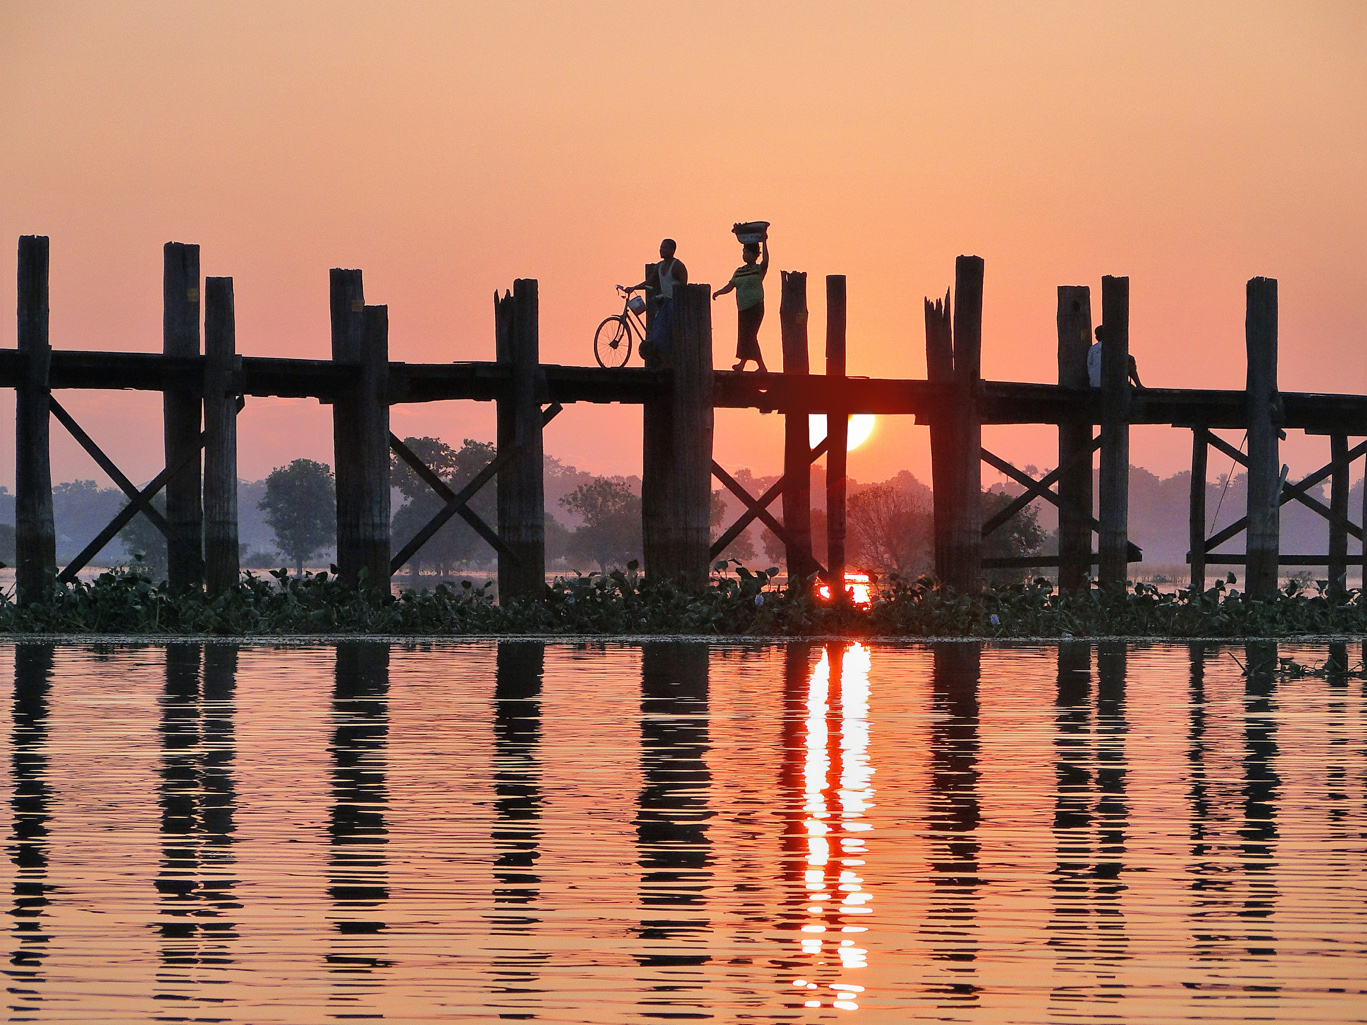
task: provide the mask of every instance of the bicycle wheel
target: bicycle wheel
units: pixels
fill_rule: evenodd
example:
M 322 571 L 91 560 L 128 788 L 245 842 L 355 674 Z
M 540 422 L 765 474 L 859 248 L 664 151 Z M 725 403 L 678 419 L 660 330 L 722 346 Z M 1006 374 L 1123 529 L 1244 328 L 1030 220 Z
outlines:
M 621 315 L 607 317 L 598 327 L 594 339 L 594 351 L 597 361 L 601 367 L 610 369 L 624 366 L 631 356 L 633 334 L 625 317 Z

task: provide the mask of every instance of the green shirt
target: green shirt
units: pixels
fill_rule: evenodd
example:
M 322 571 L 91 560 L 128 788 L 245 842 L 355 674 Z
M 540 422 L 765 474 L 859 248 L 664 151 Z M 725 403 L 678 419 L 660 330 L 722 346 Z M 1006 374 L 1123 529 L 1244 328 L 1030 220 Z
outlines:
M 763 268 L 758 264 L 747 264 L 737 268 L 729 283 L 735 286 L 738 310 L 746 310 L 763 302 Z

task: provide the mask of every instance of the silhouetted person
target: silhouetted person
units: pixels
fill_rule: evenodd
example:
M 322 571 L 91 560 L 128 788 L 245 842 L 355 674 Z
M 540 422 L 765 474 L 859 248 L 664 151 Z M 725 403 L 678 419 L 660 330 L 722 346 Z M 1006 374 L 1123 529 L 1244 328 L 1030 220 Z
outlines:
M 672 327 L 674 312 L 674 288 L 688 283 L 688 272 L 684 263 L 676 258 L 677 244 L 673 239 L 665 238 L 660 245 L 660 262 L 650 265 L 643 281 L 628 288 L 626 292 L 645 291 L 652 315 L 648 334 L 642 345 L 642 357 L 649 363 L 668 361 L 672 342 Z
M 713 300 L 732 291 L 736 291 L 738 316 L 737 361 L 732 370 L 743 371 L 747 362 L 755 361 L 759 372 L 767 372 L 758 339 L 758 331 L 764 318 L 764 300 L 763 281 L 769 266 L 769 253 L 766 240 L 759 243 L 746 243 L 743 247 L 743 264 L 735 271 L 727 284 L 713 293 Z
M 1087 359 L 1087 366 L 1090 385 L 1094 388 L 1101 388 L 1102 360 L 1102 353 L 1105 336 L 1105 325 L 1098 325 L 1095 329 L 1096 342 L 1089 348 Z M 1128 358 L 1128 377 L 1131 383 L 1137 388 L 1143 387 L 1138 375 L 1136 358 L 1131 354 Z

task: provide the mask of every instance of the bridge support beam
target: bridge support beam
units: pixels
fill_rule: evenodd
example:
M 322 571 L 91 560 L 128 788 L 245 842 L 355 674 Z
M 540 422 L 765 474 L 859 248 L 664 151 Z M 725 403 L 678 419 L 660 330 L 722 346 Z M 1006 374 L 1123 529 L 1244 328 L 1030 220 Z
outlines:
M 800 585 L 815 569 L 815 561 L 812 555 L 809 410 L 787 410 L 784 419 L 784 480 L 782 520 L 789 540 L 785 546 L 785 559 L 790 588 Z M 807 276 L 805 272 L 783 272 L 780 313 L 782 346 L 782 366 L 784 375 L 806 375 L 810 374 L 807 292 Z
M 235 348 L 235 318 L 233 281 L 232 277 L 208 277 L 205 282 L 204 460 L 204 555 L 206 588 L 211 594 L 231 590 L 238 582 L 240 570 L 237 488 L 237 419 L 240 385 Z
M 495 299 L 497 362 L 512 369 L 508 394 L 497 401 L 497 453 L 510 453 L 496 476 L 498 525 L 497 532 L 512 556 L 498 556 L 498 592 L 500 602 L 512 597 L 537 598 L 545 591 L 545 547 L 542 391 L 539 370 L 538 283 L 533 279 L 516 279 L 512 292 Z
M 51 358 L 49 331 L 49 239 L 44 236 L 21 236 L 18 245 L 17 339 L 18 350 L 28 358 L 16 390 L 16 599 L 22 606 L 39 601 L 56 576 L 55 537 L 49 443 L 50 415 L 49 371 Z
M 350 586 L 356 586 L 360 565 L 359 542 L 361 507 L 359 471 L 359 417 L 358 396 L 354 388 L 344 388 L 333 399 L 334 472 L 336 499 L 336 562 L 341 580 Z M 365 311 L 362 272 L 358 269 L 333 268 L 330 272 L 331 349 L 333 363 L 357 369 L 358 373 L 365 342 Z
M 650 399 L 643 406 L 642 512 L 645 572 L 655 580 L 675 579 L 690 587 L 703 587 L 709 574 L 710 516 L 713 434 L 713 376 L 710 290 L 704 283 L 675 286 L 670 393 L 666 397 Z
M 942 490 L 936 480 L 935 509 L 936 534 L 942 539 L 936 568 L 942 583 L 964 592 L 975 592 L 981 585 L 981 425 L 979 405 L 984 261 L 978 256 L 957 257 L 953 303 L 953 402 L 941 417 L 948 428 L 949 452 L 941 462 L 946 465 L 947 486 Z
M 1277 589 L 1279 573 L 1280 458 L 1279 453 L 1280 406 L 1277 384 L 1278 304 L 1276 279 L 1258 277 L 1248 280 L 1246 294 L 1246 314 L 1248 459 L 1246 592 L 1252 595 L 1270 595 Z
M 1128 324 L 1129 320 L 1129 278 L 1105 276 L 1102 280 L 1102 361 L 1101 372 L 1102 412 L 1099 487 L 1099 583 L 1103 589 L 1114 592 L 1124 591 L 1128 581 L 1128 494 L 1130 393 Z
M 1093 443 L 1091 424 L 1061 424 L 1058 429 L 1058 466 L 1063 468 L 1058 485 L 1059 507 L 1059 565 L 1058 584 L 1061 592 L 1072 594 L 1088 591 L 1091 572 L 1092 552 L 1092 509 L 1093 487 L 1091 450 Z M 1088 286 L 1059 286 L 1057 299 L 1058 383 L 1063 388 L 1086 390 L 1090 384 L 1086 361 L 1092 337 L 1090 290 Z
M 355 553 L 358 571 L 364 570 L 366 590 L 377 596 L 388 594 L 390 585 L 390 524 L 391 518 L 388 380 L 389 363 L 388 342 L 388 314 L 386 305 L 366 305 L 364 309 L 364 336 L 359 387 L 357 391 L 358 433 L 357 496 L 359 500 L 359 518 Z
M 166 485 L 166 518 L 169 525 L 167 579 L 172 590 L 201 586 L 204 577 L 200 447 L 202 390 L 181 385 L 167 388 L 163 394 L 165 465 L 172 470 Z M 163 351 L 166 356 L 195 357 L 200 355 L 200 258 L 199 245 L 169 242 L 164 246 L 163 311 Z
M 848 411 L 844 403 L 845 395 L 847 324 L 847 283 L 845 275 L 828 275 L 826 279 L 827 291 L 826 375 L 832 386 L 832 400 L 827 416 L 827 470 L 826 479 L 828 580 L 832 598 L 837 601 L 846 601 L 845 578 L 846 567 L 848 462 Z

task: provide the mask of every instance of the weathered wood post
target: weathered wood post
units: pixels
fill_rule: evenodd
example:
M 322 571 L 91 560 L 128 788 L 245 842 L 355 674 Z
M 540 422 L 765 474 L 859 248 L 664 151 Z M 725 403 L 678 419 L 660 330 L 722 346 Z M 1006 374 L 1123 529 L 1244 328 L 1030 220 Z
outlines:
M 1204 425 L 1193 426 L 1193 442 L 1189 505 L 1189 558 L 1191 570 L 1191 587 L 1200 593 L 1205 590 L 1206 573 L 1205 530 L 1206 506 L 1206 483 L 1209 439 L 1208 430 Z
M 388 594 L 390 586 L 390 523 L 391 519 L 388 374 L 389 366 L 387 305 L 366 305 L 364 309 L 364 338 L 358 399 L 358 494 L 360 509 L 357 538 L 358 580 L 363 571 L 366 590 L 376 595 Z
M 187 383 L 166 387 L 163 398 L 165 465 L 169 473 L 166 485 L 166 518 L 168 522 L 168 584 L 173 590 L 199 586 L 204 580 L 200 442 L 202 401 L 201 388 Z M 170 242 L 164 245 L 163 312 L 163 353 L 173 357 L 198 357 L 200 353 L 200 266 L 198 245 Z
M 784 459 L 783 524 L 790 539 L 784 550 L 790 588 L 799 586 L 816 569 L 811 547 L 810 482 L 810 411 L 804 407 L 786 410 L 784 420 Z M 808 312 L 806 290 L 807 277 L 806 272 L 785 272 L 781 274 L 782 282 L 780 314 L 782 346 L 782 367 L 784 375 L 809 375 Z
M 1348 437 L 1342 431 L 1330 434 L 1331 452 L 1330 511 L 1328 555 L 1328 594 L 1333 597 L 1340 597 L 1346 593 L 1347 557 L 1347 523 L 1349 499 L 1350 473 Z
M 945 541 L 946 567 L 941 574 L 943 582 L 961 591 L 972 592 L 980 586 L 981 560 L 981 426 L 978 399 L 980 384 L 982 311 L 984 276 L 984 262 L 981 257 L 961 255 L 956 260 L 953 320 L 953 346 L 954 380 L 952 407 L 946 415 L 954 438 L 953 459 L 947 499 Z
M 545 543 L 543 457 L 541 403 L 544 386 L 540 384 L 538 305 L 538 282 L 533 279 L 516 279 L 511 293 L 495 299 L 496 361 L 512 370 L 507 393 L 497 401 L 497 446 L 500 454 L 513 450 L 514 454 L 499 468 L 497 479 L 498 534 L 516 558 L 498 558 L 498 592 L 500 601 L 513 597 L 538 597 L 545 591 Z
M 240 571 L 237 490 L 237 417 L 240 386 L 235 348 L 235 320 L 233 279 L 229 277 L 207 277 L 205 281 L 204 468 L 204 551 L 206 588 L 211 594 L 231 590 L 237 583 Z
M 18 244 L 17 303 L 17 350 L 28 357 L 16 392 L 16 598 L 21 605 L 40 601 L 56 575 L 55 536 L 49 451 L 49 371 L 51 356 L 49 333 L 49 239 L 45 236 L 20 236 Z
M 827 417 L 827 475 L 826 479 L 828 578 L 832 599 L 846 601 L 845 579 L 847 524 L 847 474 L 848 414 L 844 384 L 846 373 L 847 283 L 845 275 L 827 275 L 826 371 L 829 398 Z
M 1129 378 L 1129 278 L 1105 276 L 1102 280 L 1102 329 L 1101 389 L 1102 411 L 1099 493 L 1100 533 L 1098 556 L 1100 587 L 1111 591 L 1124 591 L 1128 581 L 1128 495 L 1130 387 Z
M 1059 588 L 1062 593 L 1085 592 L 1089 587 L 1092 558 L 1092 423 L 1088 421 L 1060 424 L 1058 431 L 1058 466 L 1062 468 L 1058 484 L 1059 506 Z M 1089 388 L 1087 357 L 1093 335 L 1089 286 L 1059 286 L 1057 295 L 1058 381 L 1060 387 L 1078 390 L 1086 394 Z
M 336 547 L 339 578 L 351 587 L 356 585 L 360 566 L 359 541 L 361 520 L 358 393 L 353 379 L 333 395 L 334 470 L 336 499 Z M 361 270 L 333 268 L 330 272 L 331 349 L 333 362 L 340 369 L 358 374 L 365 337 L 365 306 Z
M 1248 472 L 1245 588 L 1250 595 L 1270 595 L 1277 590 L 1279 573 L 1280 465 L 1279 449 L 1280 409 L 1277 380 L 1278 308 L 1276 279 L 1258 277 L 1247 281 L 1246 309 Z
M 943 582 L 951 566 L 948 541 L 951 522 L 949 514 L 955 462 L 955 445 L 954 426 L 950 417 L 952 397 L 931 416 L 929 423 L 932 483 L 934 564 L 936 574 Z M 944 300 L 924 300 L 926 343 L 927 380 L 942 385 L 946 391 L 952 391 L 954 382 L 952 310 L 951 292 L 947 289 Z
M 709 572 L 711 473 L 713 438 L 713 382 L 710 292 L 706 283 L 675 286 L 669 393 L 647 400 L 643 409 L 642 511 L 645 570 L 654 580 L 676 579 L 693 588 L 705 584 Z

